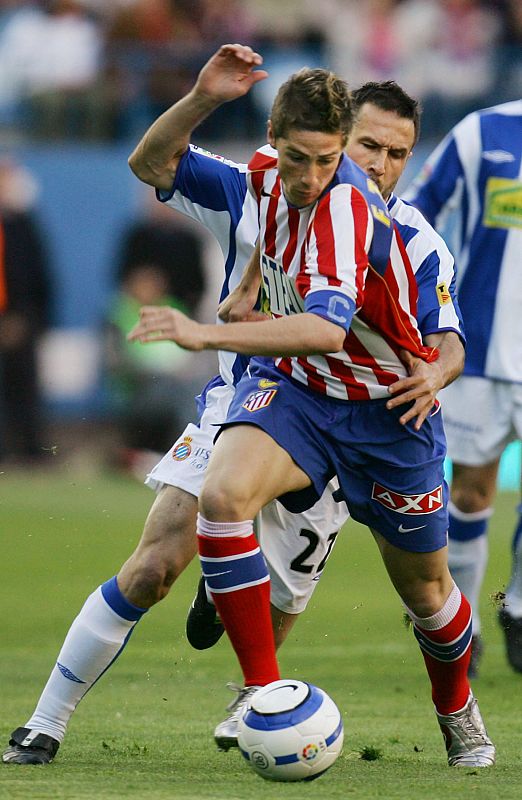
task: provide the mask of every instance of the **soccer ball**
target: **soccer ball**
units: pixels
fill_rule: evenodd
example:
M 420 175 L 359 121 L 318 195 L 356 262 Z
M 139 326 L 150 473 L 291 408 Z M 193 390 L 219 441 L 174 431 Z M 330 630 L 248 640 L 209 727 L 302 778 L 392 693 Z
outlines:
M 313 685 L 297 680 L 290 679 L 272 682 L 254 693 L 239 723 L 238 742 L 242 754 L 252 768 L 265 779 L 279 781 L 312 780 L 322 774 L 335 762 L 342 749 L 344 734 L 340 711 L 325 691 Z

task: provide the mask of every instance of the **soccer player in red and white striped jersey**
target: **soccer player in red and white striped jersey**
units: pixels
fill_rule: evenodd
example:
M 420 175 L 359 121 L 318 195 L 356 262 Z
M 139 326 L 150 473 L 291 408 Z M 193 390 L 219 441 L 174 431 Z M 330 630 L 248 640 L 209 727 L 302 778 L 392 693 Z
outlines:
M 410 614 L 429 674 L 438 720 L 445 736 L 449 765 L 483 767 L 494 765 L 495 749 L 488 737 L 467 679 L 472 620 L 469 605 L 452 580 L 447 565 L 447 488 L 443 472 L 445 438 L 437 407 L 419 428 L 404 421 L 399 410 L 389 408 L 387 386 L 410 371 L 422 370 L 432 354 L 422 347 L 414 316 L 414 287 L 406 271 L 399 279 L 390 259 L 395 235 L 387 209 L 375 186 L 342 154 L 352 122 L 347 84 L 326 70 L 301 70 L 282 86 L 273 105 L 268 138 L 277 151 L 277 167 L 273 173 L 255 161 L 250 165 L 265 176 L 257 188 L 260 203 L 263 286 L 273 319 L 203 326 L 170 309 L 144 308 L 129 338 L 145 342 L 168 338 L 191 350 L 221 349 L 255 355 L 240 383 L 210 460 L 199 502 L 198 539 L 203 573 L 240 662 L 248 692 L 279 678 L 270 615 L 269 577 L 251 525 L 260 508 L 278 496 L 292 511 L 307 507 L 318 497 L 333 474 L 337 475 L 352 517 L 371 528 L 390 576 Z M 201 71 L 194 93 L 180 101 L 180 118 L 197 124 L 213 107 L 248 92 L 262 57 L 239 44 L 223 46 Z M 356 315 L 373 334 L 377 349 L 352 326 Z M 278 357 L 278 364 L 264 357 Z
M 265 296 L 271 296 L 270 307 L 264 307 L 274 317 L 303 312 L 307 296 L 323 299 L 330 290 L 335 290 L 335 302 L 356 309 L 342 350 L 332 355 L 325 354 L 275 359 L 281 371 L 322 394 L 341 399 L 362 400 L 386 397 L 388 387 L 406 374 L 399 353 L 405 349 L 427 360 L 434 355 L 423 346 L 416 319 L 417 284 L 407 256 L 396 235 L 375 185 L 347 156 L 343 155 L 327 192 L 316 204 L 299 207 L 289 204 L 283 191 L 276 151 L 268 145 L 256 153 L 250 164 L 250 184 L 259 204 L 260 216 L 261 267 Z M 384 242 L 390 249 L 383 257 Z

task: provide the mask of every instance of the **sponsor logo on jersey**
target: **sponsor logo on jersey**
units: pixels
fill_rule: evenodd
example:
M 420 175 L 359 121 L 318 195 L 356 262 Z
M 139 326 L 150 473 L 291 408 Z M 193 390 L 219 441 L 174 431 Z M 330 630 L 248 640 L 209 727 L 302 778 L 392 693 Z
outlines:
M 189 462 L 196 471 L 200 472 L 205 471 L 211 454 L 211 450 L 203 447 L 196 447 L 193 451 Z
M 222 156 L 213 153 L 203 148 L 194 145 L 193 150 L 198 153 L 219 161 L 224 162 L 226 159 Z
M 263 378 L 258 381 L 258 387 L 261 389 L 266 389 L 274 387 L 279 385 L 277 381 L 275 381 L 265 378 Z
M 442 306 L 452 302 L 452 299 L 446 283 L 441 281 L 436 287 L 436 291 L 438 299 L 439 305 Z
M 242 405 L 243 408 L 250 412 L 254 412 L 266 408 L 272 401 L 277 393 L 278 389 L 267 389 L 262 391 L 257 391 L 250 394 Z
M 304 312 L 304 303 L 293 280 L 285 271 L 281 263 L 263 253 L 261 257 L 262 285 L 263 292 L 262 311 L 278 317 Z
M 178 461 L 182 461 L 188 458 L 192 451 L 191 443 L 193 438 L 187 435 L 183 440 L 175 445 L 172 451 L 172 458 Z
M 515 161 L 515 156 L 511 153 L 507 151 L 503 150 L 493 150 L 489 151 L 484 151 L 481 156 L 486 160 L 490 161 L 494 163 L 507 163 Z
M 435 513 L 443 507 L 443 498 L 442 485 L 428 492 L 412 495 L 403 495 L 374 482 L 372 489 L 372 498 L 388 509 L 401 514 L 415 515 Z M 400 532 L 408 532 L 404 530 Z
M 483 224 L 487 227 L 501 228 L 505 229 L 514 228 L 522 228 L 522 182 L 514 179 L 490 177 L 486 184 Z

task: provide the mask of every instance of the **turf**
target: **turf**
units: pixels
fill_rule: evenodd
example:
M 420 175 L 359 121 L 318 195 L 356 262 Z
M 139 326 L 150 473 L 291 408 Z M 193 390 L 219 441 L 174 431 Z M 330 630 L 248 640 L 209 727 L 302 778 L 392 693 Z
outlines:
M 120 798 L 241 800 L 283 798 L 387 798 L 445 800 L 452 798 L 520 798 L 520 704 L 522 677 L 512 672 L 506 664 L 493 596 L 504 589 L 509 569 L 509 542 L 515 517 L 516 495 L 501 494 L 491 524 L 491 558 L 484 589 L 483 624 L 486 648 L 481 675 L 474 685 L 490 733 L 498 748 L 498 765 L 490 771 L 448 769 L 442 741 L 433 713 L 426 675 L 412 633 L 404 626 L 401 606 L 389 584 L 370 536 L 363 527 L 349 523 L 340 538 L 309 608 L 280 652 L 282 674 L 314 682 L 328 690 L 341 708 L 345 725 L 344 754 L 324 777 L 309 784 L 278 784 L 265 782 L 250 771 L 237 752 L 218 753 L 211 735 L 229 699 L 225 681 L 240 679 L 235 658 L 225 639 L 209 652 L 193 652 L 184 635 L 185 613 L 197 583 L 197 564 L 190 566 L 169 597 L 142 620 L 123 655 L 79 706 L 55 763 L 45 767 L 0 766 L 0 800 L 102 800 Z M 0 475 L 0 506 L 2 558 L 0 641 L 0 742 L 6 742 L 11 729 L 26 722 L 55 659 L 67 628 L 87 595 L 101 582 L 114 574 L 135 545 L 152 498 L 151 492 L 133 481 L 107 475 L 90 480 L 55 471 L 32 474 L 6 472 Z

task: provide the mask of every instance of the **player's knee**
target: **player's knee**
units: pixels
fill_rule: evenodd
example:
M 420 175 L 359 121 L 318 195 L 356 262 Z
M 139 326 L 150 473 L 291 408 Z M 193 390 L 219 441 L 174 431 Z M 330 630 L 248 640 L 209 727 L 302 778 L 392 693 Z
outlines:
M 474 513 L 479 512 L 488 508 L 490 503 L 490 495 L 489 488 L 476 483 L 460 483 L 451 487 L 451 500 L 458 510 L 464 513 Z
M 246 496 L 241 490 L 239 486 L 231 487 L 227 487 L 215 481 L 209 481 L 204 485 L 199 498 L 199 509 L 202 516 L 211 521 L 221 521 L 226 522 L 237 521 L 241 521 L 248 518 Z
M 406 607 L 418 617 L 424 619 L 432 616 L 440 611 L 443 607 L 446 601 L 448 592 L 447 590 L 446 581 L 438 580 L 414 580 L 402 586 L 400 591 L 400 595 Z
M 127 563 L 122 570 L 122 576 L 117 579 L 125 595 L 131 602 L 140 607 L 150 607 L 164 598 L 169 591 L 177 576 L 173 567 L 160 559 L 142 555 L 135 557 L 131 563 Z

